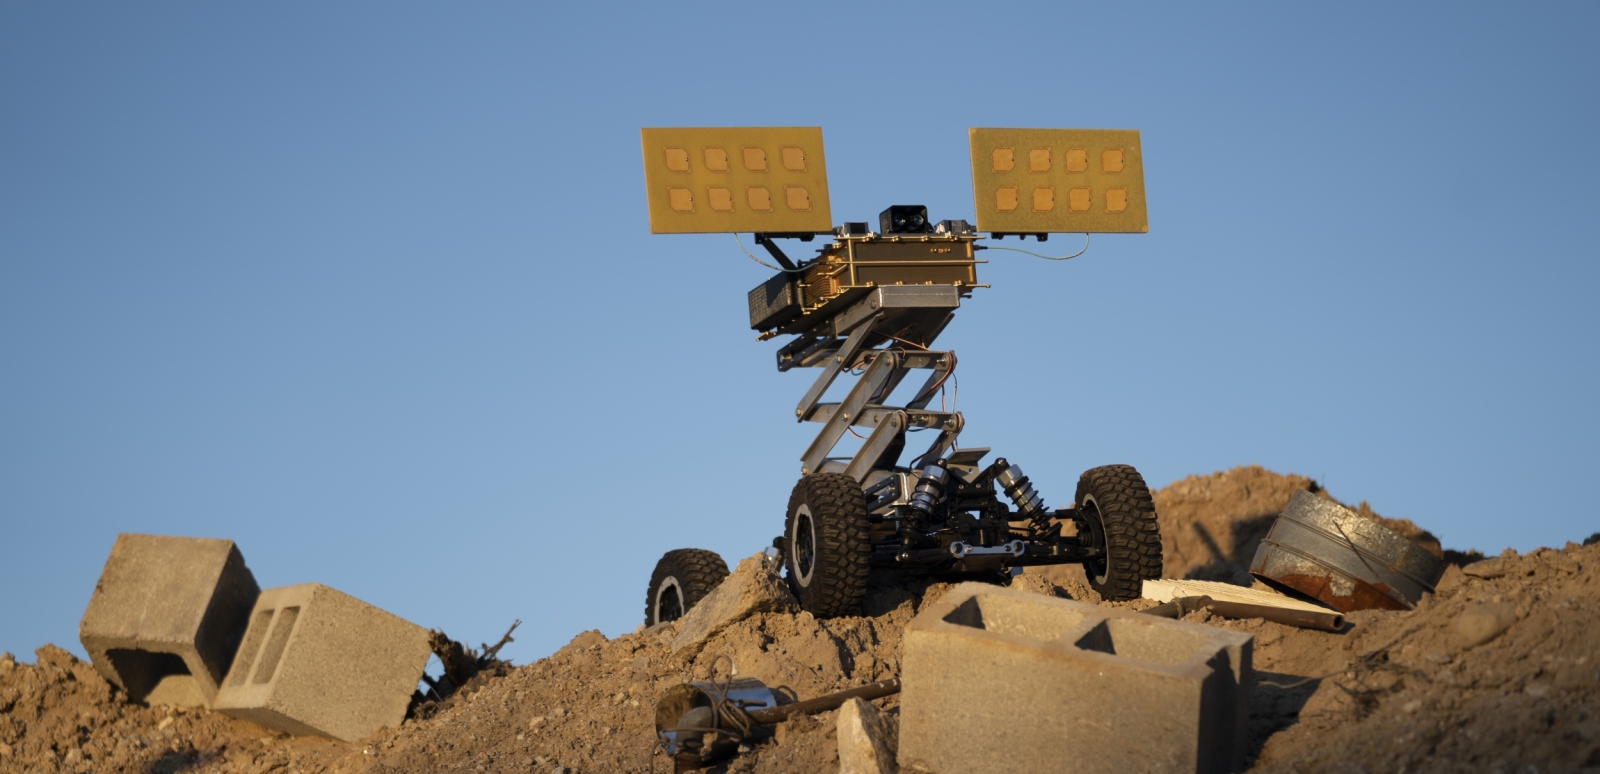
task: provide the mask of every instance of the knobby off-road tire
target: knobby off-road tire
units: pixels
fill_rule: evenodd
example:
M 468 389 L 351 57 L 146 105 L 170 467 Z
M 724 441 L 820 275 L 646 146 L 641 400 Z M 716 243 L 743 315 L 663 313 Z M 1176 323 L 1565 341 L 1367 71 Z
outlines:
M 645 625 L 650 626 L 679 619 L 697 604 L 729 575 L 727 564 L 713 551 L 689 548 L 669 551 L 659 560 L 651 577 L 645 612 Z
M 790 585 L 803 608 L 821 619 L 856 613 L 865 594 L 870 564 L 870 546 L 865 497 L 858 483 L 853 478 L 840 474 L 822 473 L 805 476 L 795 487 L 789 502 L 786 522 L 784 559 Z
M 1084 563 L 1085 571 L 1092 588 L 1108 601 L 1135 600 L 1141 596 L 1143 580 L 1160 578 L 1162 570 L 1162 549 L 1160 532 L 1152 497 L 1144 480 L 1134 467 L 1126 465 L 1109 465 L 1092 469 L 1082 474 L 1076 492 L 1077 509 L 1094 545 L 1104 546 L 1104 557 Z

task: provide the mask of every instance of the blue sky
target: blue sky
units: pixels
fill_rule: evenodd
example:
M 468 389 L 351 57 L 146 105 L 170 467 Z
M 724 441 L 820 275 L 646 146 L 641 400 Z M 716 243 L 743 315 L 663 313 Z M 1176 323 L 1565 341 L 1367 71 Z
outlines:
M 835 220 L 871 220 L 889 203 L 926 203 L 935 218 L 972 218 L 965 129 L 972 126 L 1140 128 L 1143 140 L 1151 233 L 1100 237 L 1083 258 L 1060 264 L 998 251 L 941 343 L 959 352 L 963 445 L 988 446 L 1027 469 L 1049 504 L 1066 504 L 1082 469 L 1113 462 L 1135 464 L 1154 485 L 1247 463 L 1317 477 L 1338 497 L 1418 522 L 1458 549 L 1553 546 L 1600 530 L 1591 496 L 1600 433 L 1599 260 L 1591 235 L 1600 171 L 1598 12 L 1593 4 L 571 4 L 0 4 L 0 628 L 0 649 L 26 655 L 48 641 L 79 651 L 75 626 L 117 532 L 231 537 L 264 587 L 319 581 L 474 644 L 523 619 L 511 658 L 532 661 L 588 627 L 616 636 L 640 623 L 647 575 L 661 551 L 695 545 L 737 560 L 775 536 L 811 428 L 791 421 L 809 375 L 779 372 L 745 325 L 745 291 L 767 278 L 726 235 L 650 236 L 637 137 L 640 126 L 822 125 Z

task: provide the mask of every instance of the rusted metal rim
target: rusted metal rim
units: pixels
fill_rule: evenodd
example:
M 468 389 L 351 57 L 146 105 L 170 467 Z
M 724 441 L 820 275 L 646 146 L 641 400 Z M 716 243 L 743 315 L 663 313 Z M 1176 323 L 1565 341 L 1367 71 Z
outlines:
M 1333 534 L 1315 524 L 1308 524 L 1302 521 L 1281 517 L 1269 532 L 1266 539 L 1277 545 L 1295 549 L 1298 553 L 1318 560 L 1354 577 L 1384 584 L 1400 592 L 1401 597 L 1412 603 L 1420 599 L 1420 594 L 1433 590 L 1433 585 L 1425 579 L 1394 565 L 1385 557 L 1366 550 L 1344 536 Z M 1325 545 L 1314 545 L 1319 541 Z
M 1305 593 L 1345 612 L 1361 609 L 1409 609 L 1432 589 L 1445 568 L 1444 562 L 1403 536 L 1330 501 L 1303 491 L 1296 493 L 1281 516 L 1274 523 L 1252 561 L 1251 573 Z
M 1442 575 L 1446 565 L 1442 558 L 1434 555 L 1403 536 L 1332 501 L 1304 492 L 1297 492 L 1282 517 L 1321 532 L 1333 539 L 1346 544 L 1363 556 L 1380 562 L 1384 567 L 1413 579 L 1429 591 Z
M 1286 588 L 1309 596 L 1343 613 L 1366 609 L 1406 610 L 1412 606 L 1384 584 L 1368 582 L 1344 572 L 1298 550 L 1263 539 L 1250 568 L 1251 573 L 1272 585 Z

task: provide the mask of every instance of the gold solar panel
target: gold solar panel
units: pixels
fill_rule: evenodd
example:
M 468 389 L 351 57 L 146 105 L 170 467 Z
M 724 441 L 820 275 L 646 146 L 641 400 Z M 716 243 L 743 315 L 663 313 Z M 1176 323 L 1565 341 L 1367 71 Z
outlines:
M 973 128 L 969 129 L 977 231 L 1005 234 L 1046 233 L 1147 233 L 1148 227 L 1139 131 L 1133 130 Z
M 826 233 L 832 230 L 821 129 L 817 127 L 715 127 L 711 128 L 646 128 L 641 131 L 651 233 Z

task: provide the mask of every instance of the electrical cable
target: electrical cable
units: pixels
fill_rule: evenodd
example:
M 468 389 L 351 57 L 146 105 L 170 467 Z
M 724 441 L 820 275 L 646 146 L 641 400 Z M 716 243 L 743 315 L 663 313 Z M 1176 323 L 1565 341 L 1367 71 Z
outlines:
M 931 397 L 935 390 L 942 390 L 944 384 L 955 372 L 958 362 L 953 351 L 946 353 L 950 359 L 950 367 L 940 379 L 932 386 L 918 394 L 910 403 L 915 403 L 921 400 L 925 396 Z
M 793 269 L 788 269 L 770 264 L 763 261 L 752 254 L 744 247 L 739 237 L 738 233 L 734 232 L 733 235 L 742 252 L 753 261 L 769 269 L 787 273 L 797 273 L 805 271 L 806 267 L 800 266 Z
M 1048 260 L 1059 261 L 1068 260 L 1080 256 L 1086 252 L 1089 246 L 1089 241 L 1090 235 L 1086 233 L 1084 247 L 1079 251 L 1071 255 L 1063 256 L 1050 256 L 1022 249 L 993 245 L 986 245 L 983 249 L 996 250 L 1003 250 L 1017 252 Z
M 888 334 L 881 334 L 891 339 L 916 348 L 923 351 L 928 351 L 928 347 Z

